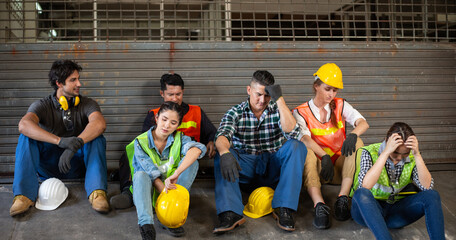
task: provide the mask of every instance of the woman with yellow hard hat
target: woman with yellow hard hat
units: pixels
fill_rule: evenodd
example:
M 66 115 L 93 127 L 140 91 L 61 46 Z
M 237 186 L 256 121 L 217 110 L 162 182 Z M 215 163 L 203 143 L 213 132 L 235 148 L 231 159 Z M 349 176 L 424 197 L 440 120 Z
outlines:
M 304 170 L 305 186 L 314 203 L 315 213 L 313 224 L 317 229 L 325 229 L 330 227 L 330 208 L 326 205 L 321 192 L 321 182 L 341 185 L 340 191 L 335 204 L 335 218 L 341 221 L 347 220 L 350 216 L 348 197 L 353 178 L 355 162 L 355 150 L 364 145 L 360 137 L 369 127 L 364 117 L 346 101 L 341 98 L 336 98 L 339 89 L 343 89 L 342 73 L 339 67 L 333 63 L 327 63 L 320 67 L 314 75 L 315 79 L 313 86 L 315 96 L 309 101 L 299 106 L 293 110 L 293 114 L 300 126 L 302 136 L 301 141 L 305 144 L 308 150 Z M 346 136 L 346 121 L 354 127 L 353 131 Z
M 157 200 L 162 207 L 162 199 L 168 199 L 169 204 L 167 209 L 156 209 L 158 217 L 163 227 L 173 236 L 178 237 L 184 235 L 185 231 L 181 226 L 185 222 L 188 209 L 188 203 L 189 196 L 185 189 L 189 190 L 196 176 L 198 169 L 198 160 L 206 154 L 206 147 L 202 144 L 194 141 L 189 137 L 176 130 L 182 121 L 183 115 L 183 109 L 179 104 L 172 102 L 165 102 L 161 106 L 155 118 L 157 124 L 142 134 L 138 136 L 128 145 L 126 149 L 132 171 L 133 181 L 133 200 L 137 211 L 139 228 L 143 239 L 155 239 L 155 233 L 153 213 L 153 207 L 160 207 L 155 204 Z M 177 201 L 181 201 L 187 208 L 171 209 L 169 206 L 178 206 L 180 205 Z M 176 192 L 171 193 L 166 197 L 162 197 L 168 190 Z

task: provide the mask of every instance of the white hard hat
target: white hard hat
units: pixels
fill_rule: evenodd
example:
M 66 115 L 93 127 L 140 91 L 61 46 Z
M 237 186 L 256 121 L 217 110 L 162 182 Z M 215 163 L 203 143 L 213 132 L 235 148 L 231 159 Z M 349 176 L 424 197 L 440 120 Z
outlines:
M 35 205 L 37 209 L 44 210 L 54 210 L 63 203 L 66 199 L 68 195 L 68 189 L 60 179 L 54 178 L 49 178 L 42 183 L 39 189 L 38 198 Z

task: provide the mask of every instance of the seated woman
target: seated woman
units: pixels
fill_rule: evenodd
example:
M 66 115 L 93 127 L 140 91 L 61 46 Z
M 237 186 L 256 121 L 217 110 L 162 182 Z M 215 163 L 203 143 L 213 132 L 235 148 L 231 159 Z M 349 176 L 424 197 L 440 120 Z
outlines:
M 392 239 L 387 228 L 401 228 L 416 221 L 425 215 L 426 225 L 430 239 L 444 239 L 444 222 L 439 193 L 433 190 L 433 180 L 429 171 L 426 166 L 420 153 L 418 141 L 413 131 L 406 123 L 395 122 L 387 133 L 386 140 L 381 143 L 373 144 L 359 149 L 357 153 L 355 178 L 352 193 L 353 197 L 352 202 L 351 214 L 354 220 L 361 225 L 369 227 L 377 239 Z M 417 193 L 406 190 L 411 186 L 417 189 Z
M 314 204 L 315 214 L 313 225 L 319 229 L 326 229 L 330 227 L 330 208 L 325 203 L 321 190 L 321 183 L 340 184 L 340 190 L 334 206 L 334 215 L 337 220 L 344 221 L 350 218 L 349 200 L 348 196 L 353 182 L 353 176 L 355 169 L 355 151 L 364 145 L 361 136 L 370 127 L 362 115 L 344 99 L 335 97 L 343 87 L 342 71 L 335 63 L 327 63 L 320 67 L 316 73 L 313 88 L 315 95 L 311 100 L 295 108 L 293 114 L 300 126 L 303 136 L 301 140 L 306 146 L 308 150 L 304 168 L 305 186 Z M 354 127 L 351 132 L 347 135 L 347 123 Z
M 175 183 L 179 184 L 189 190 L 196 176 L 198 168 L 198 159 L 204 156 L 207 148 L 202 144 L 191 140 L 191 138 L 176 130 L 181 123 L 183 116 L 183 111 L 181 105 L 171 102 L 164 102 L 155 117 L 157 125 L 152 127 L 151 129 L 135 138 L 134 143 L 134 156 L 131 152 L 131 148 L 127 148 L 127 155 L 132 156 L 131 164 L 134 171 L 133 176 L 133 200 L 137 210 L 139 227 L 143 239 L 155 239 L 155 233 L 152 207 L 155 207 L 155 202 L 160 192 L 164 190 L 172 189 L 176 188 Z M 185 233 L 183 227 L 175 228 L 168 228 L 163 226 L 172 236 L 181 236 Z

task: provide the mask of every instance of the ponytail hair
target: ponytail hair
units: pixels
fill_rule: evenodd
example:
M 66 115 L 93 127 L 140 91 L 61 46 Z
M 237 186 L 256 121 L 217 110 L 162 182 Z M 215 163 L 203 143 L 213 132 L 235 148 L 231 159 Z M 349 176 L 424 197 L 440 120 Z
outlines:
M 339 129 L 339 126 L 336 117 L 335 112 L 336 106 L 336 102 L 335 104 L 334 98 L 329 104 L 331 112 L 330 115 L 330 120 L 333 126 Z M 323 83 L 317 76 L 316 79 L 313 84 L 314 88 L 313 86 L 314 93 L 316 91 L 315 88 L 315 86 L 319 86 Z

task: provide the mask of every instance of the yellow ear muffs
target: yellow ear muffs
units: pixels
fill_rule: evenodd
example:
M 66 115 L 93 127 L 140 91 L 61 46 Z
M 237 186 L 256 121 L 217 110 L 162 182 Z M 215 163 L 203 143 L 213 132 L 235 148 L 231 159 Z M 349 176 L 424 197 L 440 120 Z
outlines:
M 80 102 L 80 98 L 77 96 L 75 97 L 74 98 L 74 106 L 77 106 Z
M 61 96 L 59 99 L 59 104 L 60 102 L 61 107 L 64 111 L 68 110 L 68 102 L 65 96 Z
M 65 96 L 61 96 L 59 99 L 59 103 L 60 103 L 62 109 L 65 111 L 69 109 L 69 105 L 67 100 Z M 72 99 L 72 103 L 74 102 L 73 106 L 77 106 L 79 104 L 80 100 L 81 99 L 77 96 Z

